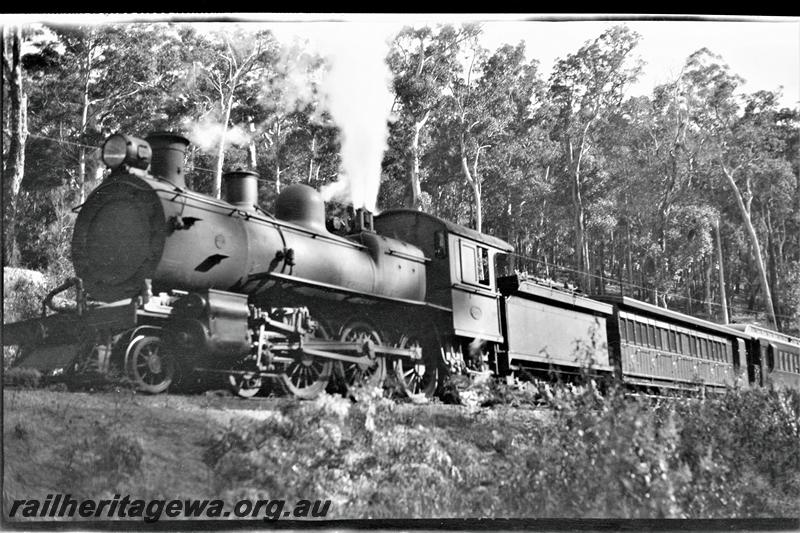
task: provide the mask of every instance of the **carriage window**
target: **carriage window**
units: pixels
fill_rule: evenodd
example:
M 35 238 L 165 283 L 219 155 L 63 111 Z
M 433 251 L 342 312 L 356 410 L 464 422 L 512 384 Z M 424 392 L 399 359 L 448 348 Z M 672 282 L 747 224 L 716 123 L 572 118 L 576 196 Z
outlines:
M 676 342 L 676 332 L 671 330 L 668 332 L 669 340 L 669 345 L 670 351 L 675 352 L 677 351 Z
M 655 327 L 652 325 L 648 325 L 648 332 L 649 344 L 652 348 L 656 346 L 655 337 Z
M 665 350 L 669 350 L 669 345 L 668 338 L 669 334 L 668 330 L 664 329 L 660 329 L 661 335 L 660 334 L 661 339 L 660 340 L 661 342 L 660 347 Z
M 630 344 L 635 342 L 634 331 L 634 325 L 632 321 L 630 320 L 626 320 L 627 340 Z

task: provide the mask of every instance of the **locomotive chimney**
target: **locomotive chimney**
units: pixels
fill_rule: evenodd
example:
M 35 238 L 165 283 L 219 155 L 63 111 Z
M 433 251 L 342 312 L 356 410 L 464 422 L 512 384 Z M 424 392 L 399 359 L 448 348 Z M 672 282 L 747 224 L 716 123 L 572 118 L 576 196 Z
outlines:
M 168 132 L 156 132 L 149 135 L 146 139 L 152 149 L 151 174 L 163 179 L 180 188 L 186 189 L 184 166 L 185 151 L 190 141 L 182 136 Z
M 225 193 L 224 197 L 226 201 L 240 209 L 247 211 L 253 211 L 257 207 L 258 201 L 258 181 L 259 175 L 255 172 L 240 169 L 228 172 L 223 175 L 223 181 L 225 189 Z

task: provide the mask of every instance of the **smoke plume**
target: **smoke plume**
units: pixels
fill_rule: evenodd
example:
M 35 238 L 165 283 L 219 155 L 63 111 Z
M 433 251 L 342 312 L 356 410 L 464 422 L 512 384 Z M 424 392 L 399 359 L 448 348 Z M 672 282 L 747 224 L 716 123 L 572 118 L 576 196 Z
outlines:
M 338 181 L 323 188 L 322 193 L 326 200 L 335 198 L 355 206 L 375 210 L 380 182 L 382 158 L 387 146 L 388 126 L 393 99 L 391 88 L 391 72 L 386 62 L 389 44 L 386 33 L 377 24 L 353 23 L 341 23 L 336 25 L 326 46 L 329 62 L 329 69 L 321 84 L 321 102 L 331 115 L 341 132 L 341 163 Z
M 183 124 L 183 131 L 187 131 L 187 138 L 204 152 L 209 152 L 217 149 L 225 127 L 220 122 L 207 118 L 197 122 L 187 122 Z M 232 145 L 241 146 L 247 145 L 250 140 L 250 135 L 237 125 L 228 129 L 225 135 L 225 142 L 226 146 Z

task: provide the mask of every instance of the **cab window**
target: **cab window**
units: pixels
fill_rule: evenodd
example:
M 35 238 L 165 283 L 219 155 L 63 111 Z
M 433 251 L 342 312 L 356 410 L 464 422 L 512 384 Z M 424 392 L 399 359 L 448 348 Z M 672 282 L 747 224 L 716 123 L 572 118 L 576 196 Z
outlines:
M 489 250 L 481 246 L 477 246 L 478 254 L 478 283 L 487 287 L 491 285 L 489 261 Z
M 463 282 L 472 284 L 481 285 L 488 287 L 491 286 L 490 261 L 488 248 L 462 241 L 460 244 L 461 274 L 461 278 Z
M 476 284 L 477 280 L 477 260 L 476 251 L 474 247 L 467 243 L 462 242 L 460 247 L 461 257 L 461 277 L 463 282 Z

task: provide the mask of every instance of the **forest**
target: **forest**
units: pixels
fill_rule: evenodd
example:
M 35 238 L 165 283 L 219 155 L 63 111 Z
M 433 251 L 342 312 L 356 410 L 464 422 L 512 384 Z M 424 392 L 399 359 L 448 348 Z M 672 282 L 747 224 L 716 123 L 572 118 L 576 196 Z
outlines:
M 357 62 L 342 70 L 340 61 L 297 41 L 283 41 L 261 24 L 215 26 L 174 22 L 67 26 L 36 24 L 3 27 L 3 265 L 41 271 L 54 286 L 71 274 L 70 246 L 75 210 L 108 173 L 98 155 L 104 139 L 116 131 L 143 137 L 154 131 L 175 131 L 192 140 L 187 159 L 189 188 L 219 196 L 222 172 L 241 167 L 259 172 L 261 205 L 268 211 L 282 187 L 299 182 L 323 189 L 348 172 L 348 154 L 359 153 L 355 141 L 378 146 L 377 211 L 395 207 L 419 209 L 509 241 L 515 248 L 503 267 L 579 287 L 585 293 L 619 293 L 703 318 L 724 322 L 753 322 L 800 336 L 800 109 L 781 107 L 777 92 L 742 93 L 743 79 L 709 48 L 692 52 L 675 78 L 642 97 L 627 94 L 645 66 L 636 52 L 641 37 L 623 24 L 614 26 L 555 62 L 550 73 L 521 42 L 490 50 L 482 46 L 480 24 L 407 27 L 397 33 L 386 48 L 363 46 L 364 57 L 376 53 L 387 71 L 385 87 L 362 84 L 358 76 L 370 72 Z M 368 113 L 385 88 L 387 116 L 378 115 L 383 134 L 344 121 Z M 350 80 L 357 107 L 338 105 L 326 85 L 336 72 Z

